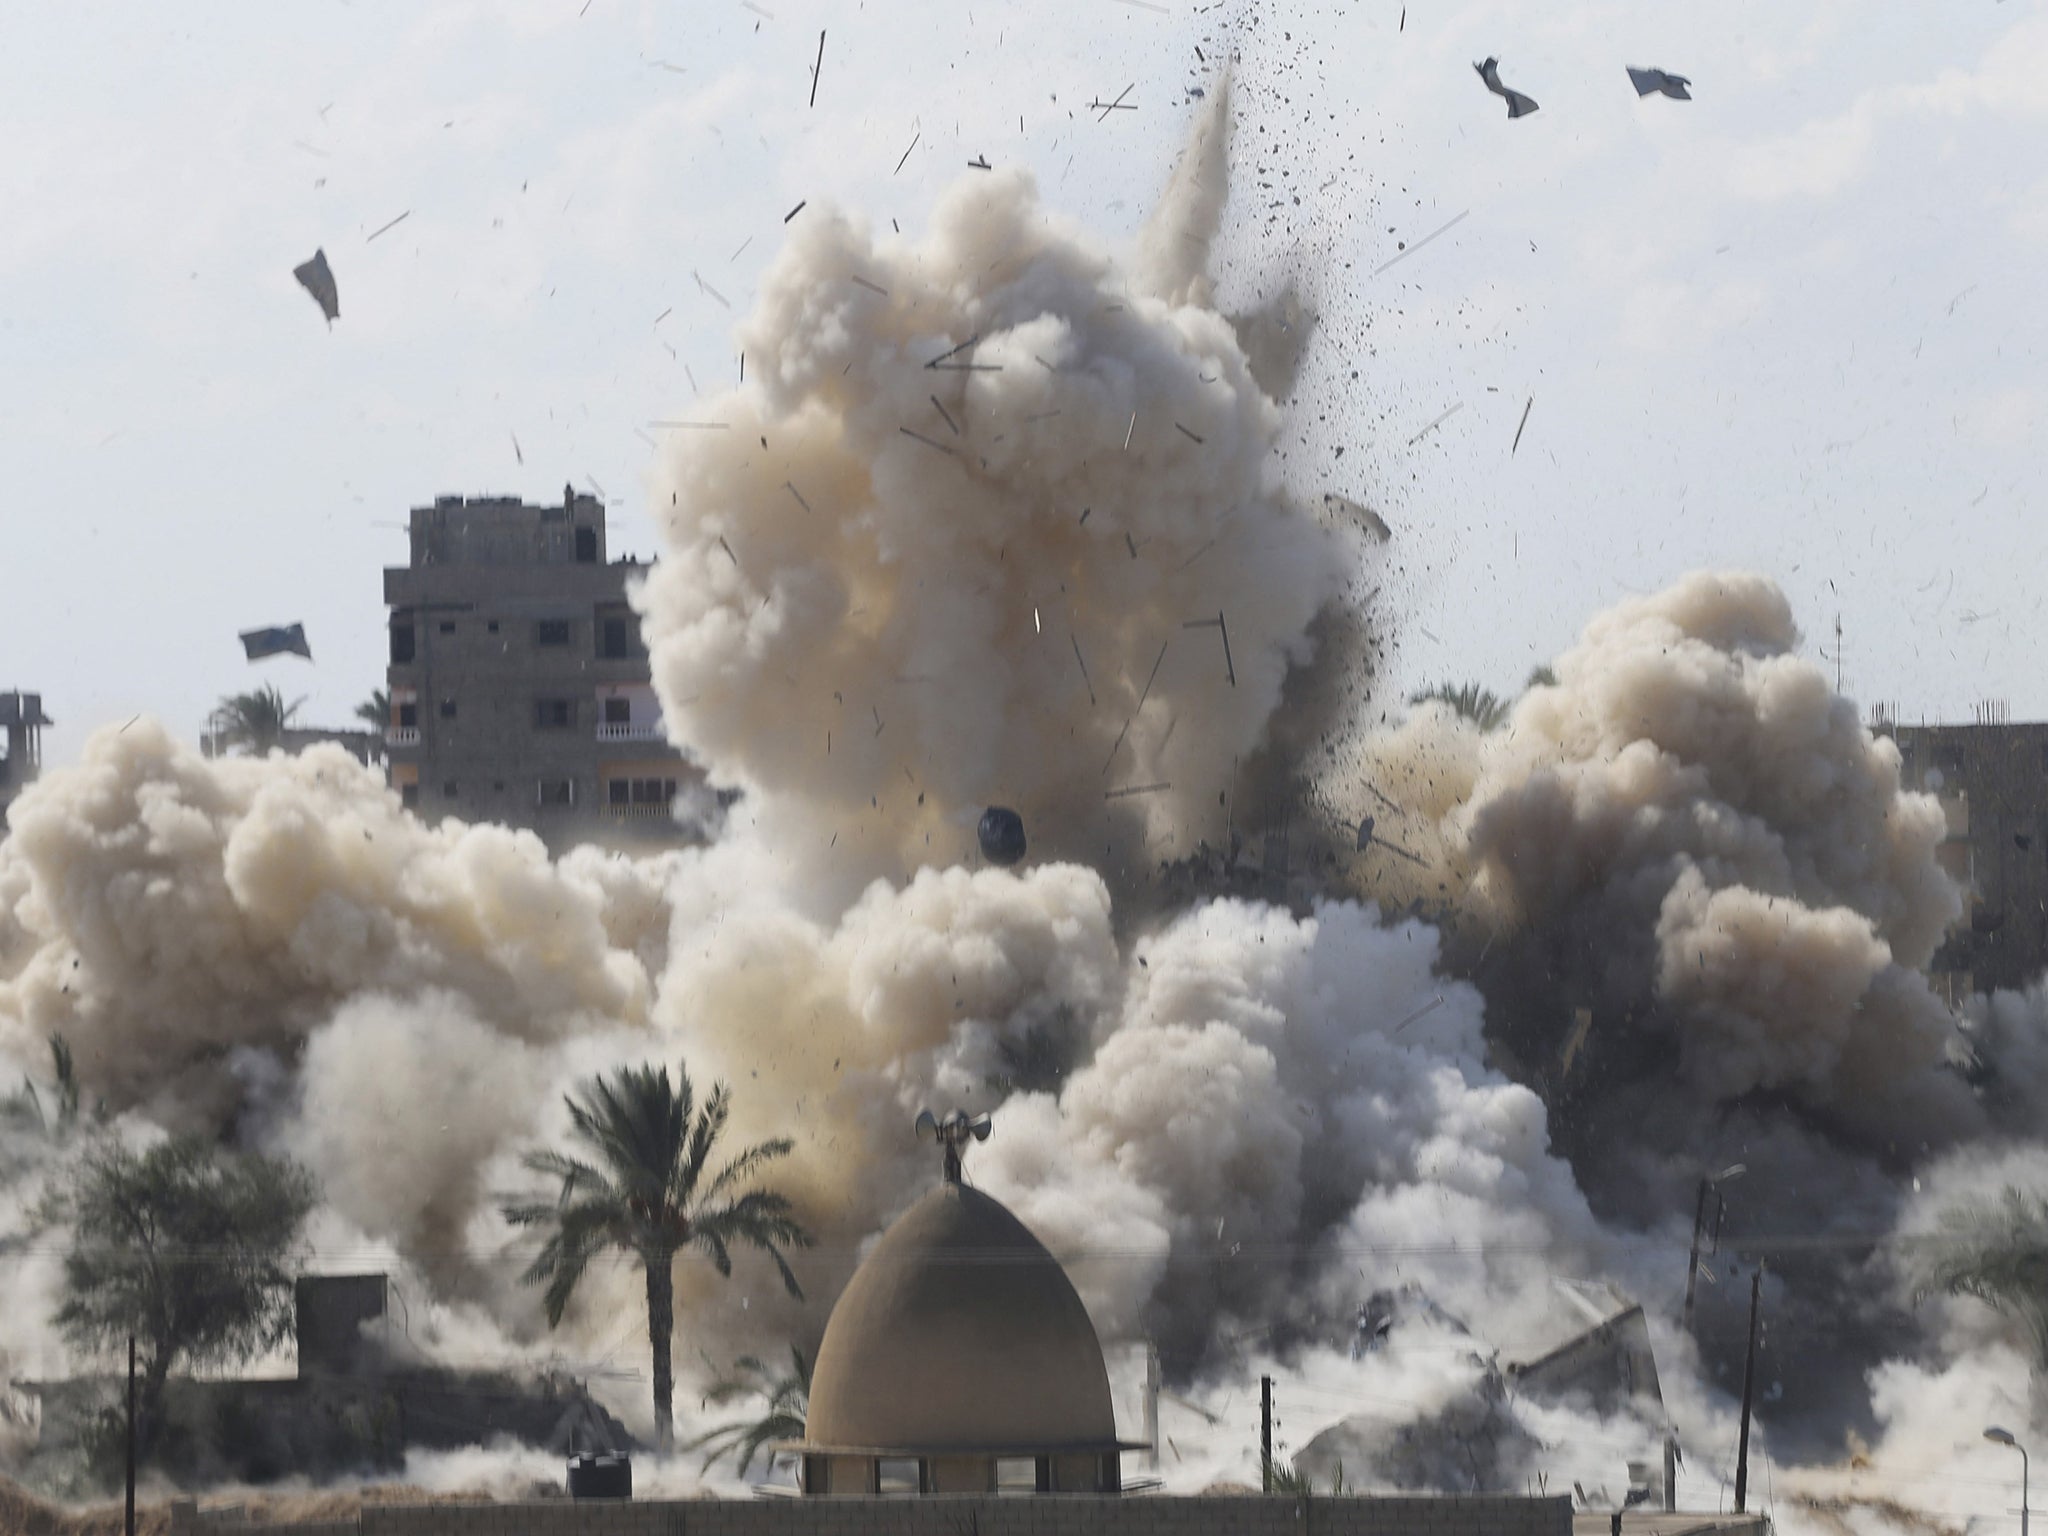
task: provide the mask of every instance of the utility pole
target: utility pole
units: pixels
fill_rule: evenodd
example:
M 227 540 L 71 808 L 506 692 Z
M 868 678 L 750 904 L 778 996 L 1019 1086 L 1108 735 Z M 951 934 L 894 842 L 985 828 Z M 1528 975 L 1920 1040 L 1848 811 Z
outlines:
M 1735 1512 L 1745 1513 L 1748 1469 L 1747 1456 L 1749 1445 L 1756 1345 L 1758 1331 L 1762 1267 L 1760 1263 L 1753 1276 L 1748 1338 L 1743 1386 L 1735 1492 Z
M 1699 1267 L 1699 1253 L 1707 1200 L 1711 1185 L 1711 1179 L 1703 1174 L 1699 1182 L 1689 1259 L 1683 1309 L 1683 1329 L 1690 1334 L 1693 1319 L 1697 1278 Z
M 128 1349 L 124 1536 L 135 1536 L 136 1442 L 136 1351 L 134 1334 L 130 1333 L 128 1340 Z
M 1148 1446 L 1148 1460 L 1151 1467 L 1158 1468 L 1160 1435 L 1159 1427 L 1160 1367 L 1157 1345 L 1148 1339 L 1145 1345 L 1145 1379 L 1143 1405 L 1143 1436 Z
M 1272 1379 L 1269 1375 L 1261 1377 L 1261 1463 L 1263 1492 L 1270 1494 L 1273 1490 L 1272 1409 Z

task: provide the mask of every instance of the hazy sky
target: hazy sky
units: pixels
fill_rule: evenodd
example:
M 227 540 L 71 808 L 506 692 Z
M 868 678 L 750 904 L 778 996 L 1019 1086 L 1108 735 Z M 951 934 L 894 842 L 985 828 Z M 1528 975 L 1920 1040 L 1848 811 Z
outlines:
M 615 553 L 654 549 L 642 502 L 649 425 L 737 378 L 731 331 L 797 202 L 839 204 L 915 233 L 937 192 L 977 157 L 1032 166 L 1053 205 L 1115 243 L 1129 238 L 1171 162 L 1210 64 L 1235 51 L 1241 102 L 1225 293 L 1244 296 L 1293 274 L 1326 318 L 1297 400 L 1285 471 L 1302 490 L 1337 489 L 1380 508 L 1393 525 L 1403 682 L 1475 677 L 1505 689 L 1569 640 L 1593 609 L 1705 562 L 1754 566 L 1786 583 L 1816 651 L 1844 617 L 1850 690 L 1938 718 L 2002 696 L 2018 717 L 2048 713 L 2036 649 L 2048 533 L 2028 507 L 2043 467 L 2048 171 L 2048 10 L 2014 0 L 1693 6 L 1620 0 L 1326 3 L 930 0 L 226 4 L 18 6 L 0 22 L 0 686 L 42 690 L 61 762 L 94 726 L 149 710 L 192 737 L 218 695 L 272 679 L 317 723 L 343 723 L 384 672 L 380 567 L 404 559 L 406 509 L 444 493 L 604 491 Z M 243 661 L 237 629 L 303 619 L 317 660 Z M 290 274 L 323 245 L 343 306 L 331 330 Z M 1470 68 L 1489 53 L 1542 110 L 1512 123 Z M 1689 74 L 1697 100 L 1636 99 L 1626 64 Z M 1385 272 L 1373 270 L 1461 213 L 1455 228 Z M 1126 89 L 1134 111 L 1088 112 Z

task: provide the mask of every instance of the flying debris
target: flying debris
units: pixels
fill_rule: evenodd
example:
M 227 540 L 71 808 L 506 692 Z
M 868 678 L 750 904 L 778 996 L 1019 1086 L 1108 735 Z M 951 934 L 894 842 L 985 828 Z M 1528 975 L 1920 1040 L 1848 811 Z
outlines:
M 319 305 L 330 325 L 339 316 L 338 288 L 323 249 L 316 249 L 314 256 L 293 269 L 293 275 Z
M 1640 98 L 1653 93 L 1660 93 L 1677 100 L 1692 100 L 1688 88 L 1690 84 L 1689 78 L 1668 73 L 1662 69 L 1650 68 L 1640 69 L 1629 65 L 1627 72 Z
M 1488 90 L 1504 98 L 1507 104 L 1508 118 L 1512 119 L 1538 111 L 1538 104 L 1534 99 L 1507 87 L 1501 82 L 1498 71 L 1498 58 L 1489 56 L 1483 63 L 1478 63 L 1473 66 L 1481 76 Z
M 1377 512 L 1356 501 L 1337 493 L 1326 493 L 1324 499 L 1326 507 L 1334 513 L 1342 513 L 1356 518 L 1364 529 L 1383 543 L 1391 539 L 1391 528 Z
M 262 628 L 240 633 L 239 637 L 245 648 L 246 660 L 255 661 L 282 654 L 296 654 L 310 661 L 312 657 L 302 623 L 286 626 Z
M 1366 816 L 1360 821 L 1356 835 L 1356 851 L 1366 851 L 1371 845 L 1376 822 L 1374 817 Z
M 1026 850 L 1025 830 L 1021 817 L 1013 809 L 992 805 L 983 812 L 978 825 L 978 838 L 981 851 L 990 863 L 1002 867 L 1014 866 L 1024 857 Z

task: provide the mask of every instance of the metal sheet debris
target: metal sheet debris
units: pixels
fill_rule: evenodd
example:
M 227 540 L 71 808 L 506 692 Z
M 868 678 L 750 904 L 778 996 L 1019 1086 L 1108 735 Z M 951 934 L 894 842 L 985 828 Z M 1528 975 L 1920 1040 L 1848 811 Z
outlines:
M 1505 86 L 1498 75 L 1498 58 L 1490 56 L 1482 63 L 1475 63 L 1473 67 L 1480 75 L 1489 91 L 1500 96 L 1506 101 L 1508 118 L 1513 119 L 1538 111 L 1538 104 L 1533 98 Z
M 1640 98 L 1656 92 L 1677 100 L 1692 100 L 1688 89 L 1690 81 L 1687 77 L 1671 74 L 1661 69 L 1627 66 L 1627 73 Z
M 282 654 L 294 654 L 310 661 L 312 657 L 302 622 L 285 626 L 266 627 L 240 633 L 238 637 L 245 648 L 245 658 L 251 662 Z
M 324 249 L 316 249 L 314 256 L 293 269 L 293 275 L 319 305 L 330 325 L 339 315 L 338 292 L 335 280 L 324 254 Z

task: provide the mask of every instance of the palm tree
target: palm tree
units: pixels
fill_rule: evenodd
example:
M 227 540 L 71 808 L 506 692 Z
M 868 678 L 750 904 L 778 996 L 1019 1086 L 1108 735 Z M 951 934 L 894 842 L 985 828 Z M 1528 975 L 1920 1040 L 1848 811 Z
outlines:
M 387 689 L 375 689 L 368 698 L 356 706 L 355 715 L 381 735 L 391 724 L 390 702 Z
M 1943 1211 L 1936 1231 L 1907 1254 L 1916 1302 L 1937 1294 L 1972 1297 L 2021 1322 L 2030 1335 L 2038 1367 L 2048 1368 L 2048 1199 L 2007 1186 L 1998 1202 L 1964 1202 Z
M 244 748 L 258 757 L 281 744 L 284 734 L 305 701 L 303 697 L 287 705 L 275 684 L 267 684 L 255 691 L 223 697 L 212 718 L 213 729 L 227 746 Z
M 1459 716 L 1473 723 L 1483 732 L 1490 732 L 1499 727 L 1507 718 L 1510 706 L 1491 691 L 1476 683 L 1440 684 L 1411 695 L 1409 703 L 1440 702 L 1448 706 Z
M 1532 669 L 1525 684 L 1525 691 L 1540 687 L 1553 687 L 1558 685 L 1558 677 L 1553 667 L 1548 664 L 1540 664 Z
M 710 1156 L 729 1119 L 729 1091 L 719 1083 L 693 1120 L 693 1088 L 685 1068 L 672 1083 L 668 1069 L 642 1065 L 587 1080 L 565 1098 L 573 1137 L 588 1157 L 543 1149 L 524 1158 L 527 1170 L 561 1182 L 555 1201 L 505 1204 L 504 1216 L 515 1225 L 546 1227 L 547 1239 L 521 1281 L 546 1285 L 544 1303 L 550 1326 L 557 1326 L 591 1260 L 611 1249 L 630 1255 L 644 1269 L 653 1370 L 653 1400 L 658 1442 L 665 1453 L 673 1442 L 671 1339 L 673 1328 L 673 1265 L 678 1252 L 701 1249 L 722 1277 L 731 1275 L 731 1246 L 746 1243 L 773 1258 L 788 1294 L 801 1300 L 801 1289 L 779 1246 L 807 1246 L 810 1239 L 779 1192 L 738 1187 L 762 1167 L 792 1151 L 793 1141 L 780 1137 L 748 1147 L 706 1180 Z
M 758 1357 L 746 1356 L 736 1361 L 733 1373 L 716 1381 L 704 1398 L 705 1405 L 722 1405 L 746 1394 L 759 1394 L 766 1406 L 762 1416 L 720 1426 L 689 1442 L 688 1449 L 712 1447 L 704 1462 L 706 1471 L 722 1455 L 730 1453 L 737 1458 L 737 1474 L 744 1479 L 753 1460 L 763 1446 L 778 1440 L 802 1440 L 806 1430 L 811 1368 L 800 1348 L 790 1347 L 794 1370 L 777 1378 Z

